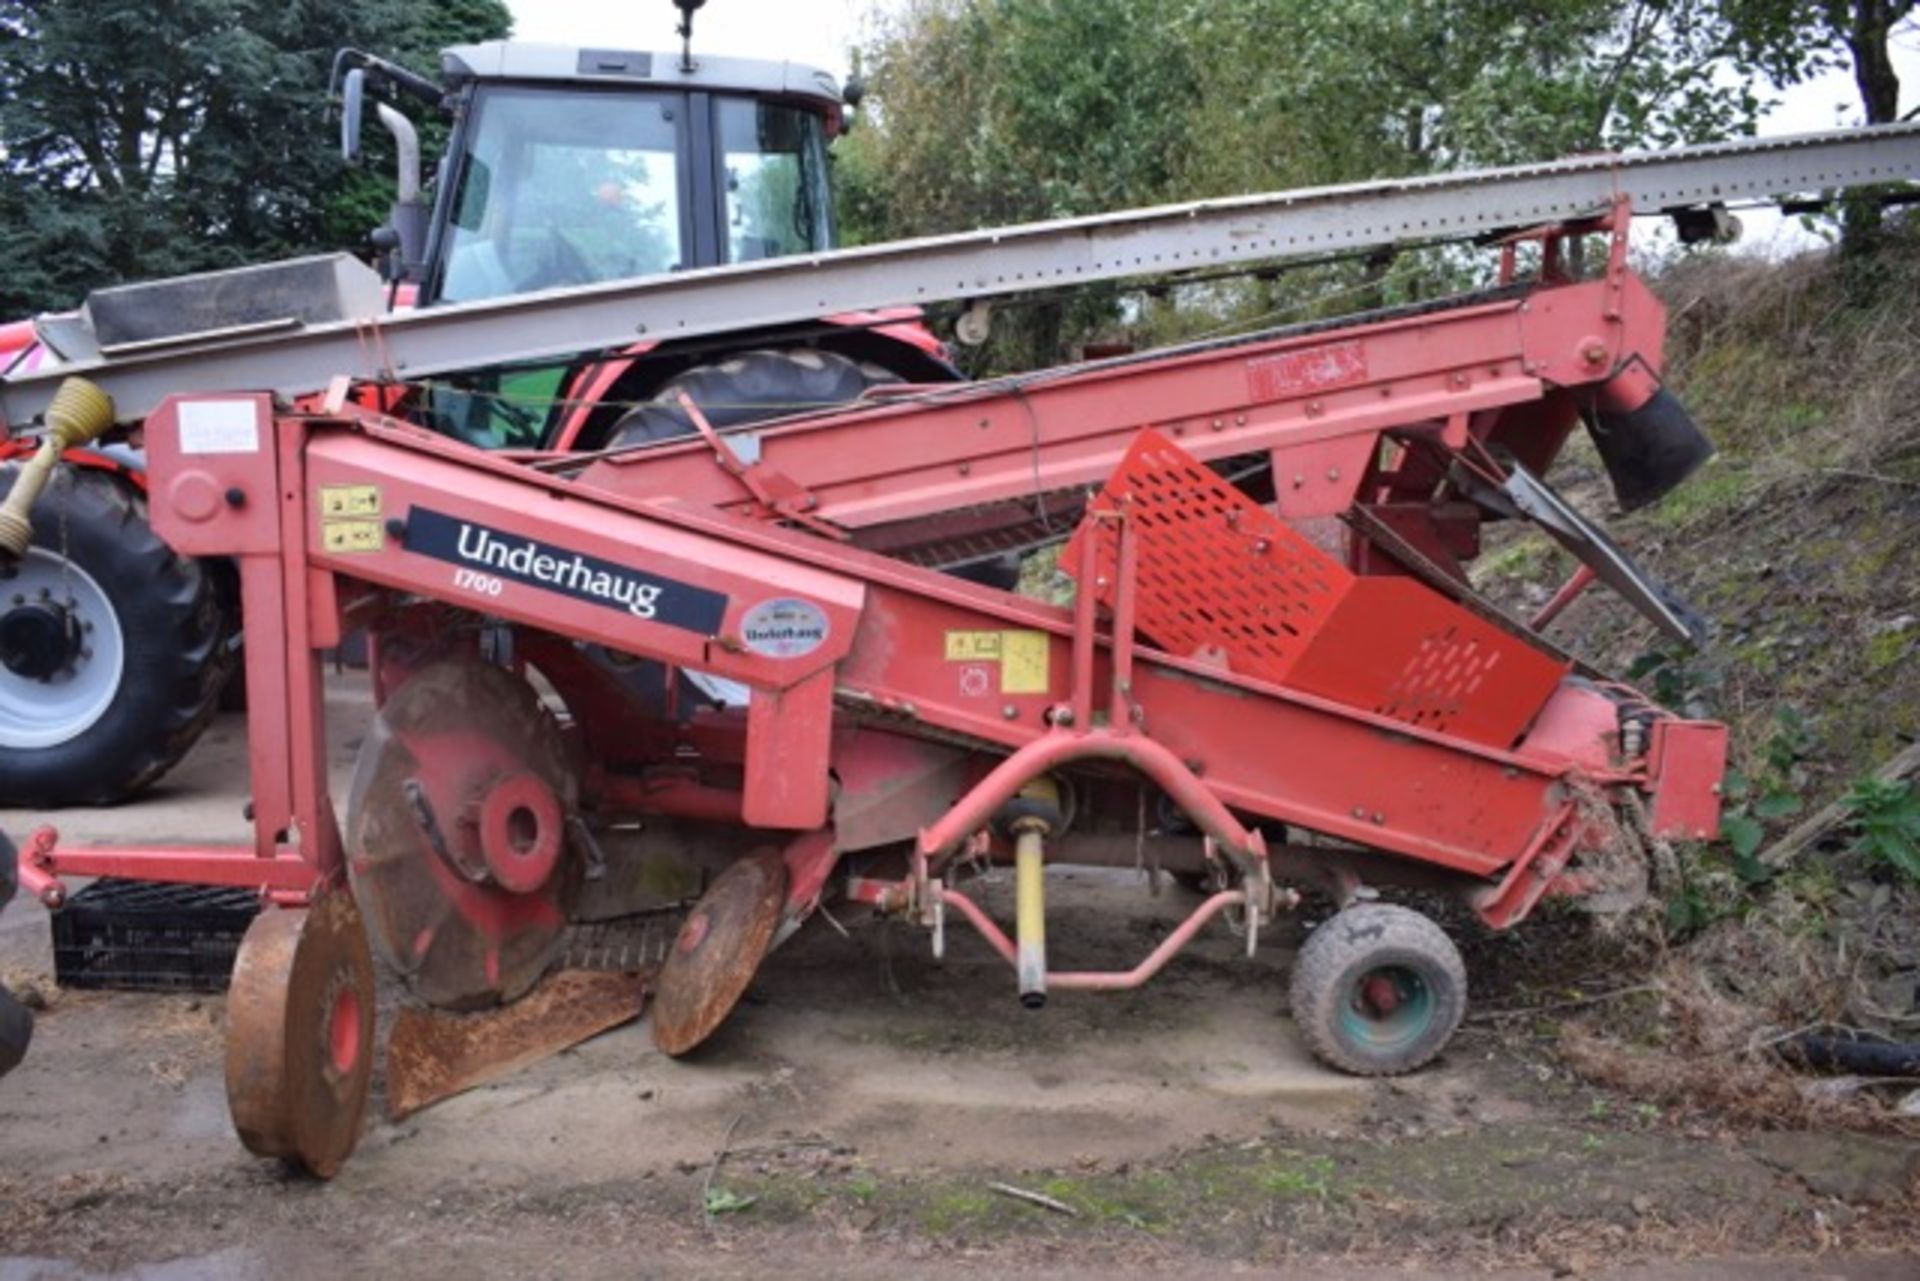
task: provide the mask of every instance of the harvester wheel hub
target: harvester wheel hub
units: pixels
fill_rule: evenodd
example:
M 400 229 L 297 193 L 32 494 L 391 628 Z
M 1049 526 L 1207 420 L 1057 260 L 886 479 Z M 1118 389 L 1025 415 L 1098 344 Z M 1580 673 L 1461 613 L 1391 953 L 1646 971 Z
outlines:
M 333 1073 L 340 1077 L 347 1077 L 359 1066 L 363 1049 L 360 1029 L 361 1003 L 358 994 L 349 983 L 337 984 L 330 1006 L 327 1038 Z
M 1354 998 L 1347 1012 L 1345 1022 L 1350 1033 L 1361 1040 L 1384 1048 L 1414 1039 L 1424 1032 L 1434 1017 L 1434 1001 L 1420 975 L 1412 969 L 1401 966 L 1384 966 L 1365 975 L 1355 986 Z
M 787 880 L 786 866 L 778 851 L 764 850 L 740 859 L 725 869 L 703 895 L 683 925 L 661 969 L 651 1009 L 653 1040 L 664 1053 L 676 1056 L 688 1053 L 716 1030 L 746 990 L 770 946 L 785 903 Z
M 371 1078 L 375 992 L 372 960 L 361 916 L 350 894 L 336 889 L 321 893 L 307 910 L 264 910 L 250 927 L 237 954 L 228 1003 L 226 1082 L 230 1113 L 241 1140 L 256 1155 L 285 1159 L 324 1179 L 337 1171 L 356 1145 Z
M 479 807 L 479 839 L 486 866 L 498 884 L 519 894 L 537 891 L 550 877 L 565 847 L 565 818 L 559 798 L 550 786 L 534 773 L 522 771 L 503 778 L 488 790 Z
M 35 601 L 14 606 L 0 617 L 0 663 L 15 676 L 46 682 L 73 664 L 80 654 L 82 631 L 79 619 L 72 611 L 53 601 Z
M 1363 981 L 1361 994 L 1364 1008 L 1377 1016 L 1391 1015 L 1401 1004 L 1400 991 L 1394 980 L 1386 975 L 1376 974 Z
M 445 1009 L 474 1009 L 514 999 L 533 987 L 554 960 L 582 881 L 582 863 L 566 847 L 566 818 L 577 792 L 561 733 L 529 684 L 506 670 L 471 657 L 434 662 L 411 675 L 384 704 L 362 748 L 350 797 L 346 845 L 349 878 L 366 913 L 371 944 L 421 1001 Z
M 106 714 L 119 690 L 125 658 L 122 630 L 110 598 L 89 572 L 46 549 L 34 545 L 0 586 L 0 749 L 33 750 L 68 742 L 86 732 Z

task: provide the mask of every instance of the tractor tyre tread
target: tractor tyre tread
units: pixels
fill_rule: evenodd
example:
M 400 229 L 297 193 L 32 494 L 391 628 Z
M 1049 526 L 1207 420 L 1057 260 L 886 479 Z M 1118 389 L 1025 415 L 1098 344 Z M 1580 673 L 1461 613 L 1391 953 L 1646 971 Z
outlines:
M 230 622 L 206 565 L 175 553 L 150 527 L 145 498 L 129 483 L 100 468 L 62 467 L 33 510 L 34 545 L 59 550 L 64 515 L 67 550 L 110 597 L 121 627 L 125 661 L 120 688 L 101 717 L 73 739 L 43 748 L 0 751 L 0 805 L 62 807 L 118 804 L 147 787 L 176 765 L 210 724 L 231 666 Z M 0 498 L 12 489 L 19 468 L 0 465 Z
M 847 404 L 875 385 L 900 381 L 890 371 L 869 362 L 858 362 L 840 354 L 808 348 L 754 349 L 685 371 L 662 385 L 650 400 L 623 415 L 610 432 L 609 447 L 624 447 L 680 438 L 696 431 L 677 397 L 684 391 L 694 402 L 711 425 L 720 429 Z

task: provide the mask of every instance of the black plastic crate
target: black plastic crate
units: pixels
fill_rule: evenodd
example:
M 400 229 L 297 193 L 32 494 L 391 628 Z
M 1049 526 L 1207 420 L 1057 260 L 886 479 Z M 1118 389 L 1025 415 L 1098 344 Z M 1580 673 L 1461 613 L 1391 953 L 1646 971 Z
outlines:
M 79 890 L 51 919 L 56 982 L 62 987 L 141 991 L 225 991 L 240 942 L 260 907 L 256 892 L 247 889 L 170 884 L 103 878 Z

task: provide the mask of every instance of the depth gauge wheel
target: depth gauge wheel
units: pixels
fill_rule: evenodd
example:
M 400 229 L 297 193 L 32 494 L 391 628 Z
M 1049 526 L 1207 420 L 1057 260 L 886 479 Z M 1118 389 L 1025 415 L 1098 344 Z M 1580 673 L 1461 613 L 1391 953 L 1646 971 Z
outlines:
M 1464 1013 L 1467 986 L 1464 965 L 1453 943 L 1434 921 L 1408 908 L 1380 903 L 1362 903 L 1342 910 L 1313 931 L 1297 956 L 1290 982 L 1292 1014 L 1312 1053 L 1331 1066 L 1361 1076 L 1395 1075 L 1413 1071 L 1436 1058 L 1454 1034 Z
M 324 1179 L 337 1172 L 357 1143 L 372 1072 L 375 994 L 372 960 L 360 914 L 345 889 L 322 893 L 307 910 L 267 909 L 256 918 L 238 951 L 229 992 L 225 1076 L 230 1113 L 241 1142 L 254 1154 L 289 1161 Z
M 230 628 L 205 565 L 175 554 L 148 525 L 145 501 L 129 484 L 97 469 L 62 467 L 32 512 L 33 537 L 24 561 L 0 573 L 0 806 L 104 805 L 120 802 L 159 778 L 181 758 L 209 724 L 230 666 L 226 643 Z M 0 466 L 0 497 L 12 490 L 19 468 Z
M 743 857 L 726 868 L 707 889 L 680 930 L 657 978 L 650 1017 L 655 1045 L 670 1056 L 684 1056 L 704 1041 L 719 1027 L 743 995 L 772 944 L 785 901 L 788 871 L 778 851 L 768 849 Z

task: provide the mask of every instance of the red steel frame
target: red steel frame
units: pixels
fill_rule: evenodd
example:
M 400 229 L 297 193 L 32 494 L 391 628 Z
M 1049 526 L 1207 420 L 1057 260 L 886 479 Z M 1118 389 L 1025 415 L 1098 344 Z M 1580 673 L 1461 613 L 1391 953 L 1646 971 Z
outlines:
M 1126 987 L 1143 981 L 1212 915 L 1238 905 L 1254 923 L 1276 905 L 1257 821 L 1285 823 L 1414 861 L 1451 876 L 1496 927 L 1518 921 L 1603 832 L 1584 794 L 1628 787 L 1651 793 L 1657 831 L 1703 837 L 1714 829 L 1725 730 L 1656 713 L 1643 755 L 1620 758 L 1616 702 L 1588 684 L 1556 684 L 1512 743 L 1482 742 L 1137 642 L 1135 590 L 1141 531 L 1124 511 L 1090 511 L 1086 521 L 1113 523 L 1118 558 L 1103 570 L 1094 537 L 1079 542 L 1083 589 L 1068 612 L 849 546 L 866 531 L 1107 478 L 1143 429 L 1153 426 L 1201 462 L 1260 452 L 1270 457 L 1278 515 L 1298 524 L 1368 506 L 1446 564 L 1471 551 L 1474 520 L 1436 502 L 1445 459 L 1501 446 L 1540 471 L 1564 441 L 1583 397 L 1633 409 L 1655 390 L 1663 321 L 1659 305 L 1625 267 L 1625 208 L 1583 229 L 1610 232 L 1613 252 L 1600 280 L 1545 283 L 1511 297 L 1338 331 L 1067 371 L 1014 388 L 986 386 L 789 421 L 758 432 L 758 460 L 746 465 L 714 434 L 587 462 L 495 457 L 332 397 L 315 412 L 278 415 L 266 396 L 178 397 L 147 421 L 155 527 L 182 553 L 236 558 L 246 614 L 253 845 L 89 851 L 38 831 L 24 852 L 22 881 L 51 903 L 64 873 L 251 885 L 291 902 L 341 873 L 340 833 L 325 785 L 319 651 L 339 642 L 346 617 L 402 627 L 415 599 L 465 608 L 523 629 L 523 653 L 560 687 L 585 734 L 625 746 L 633 764 L 663 765 L 662 742 L 698 739 L 712 760 L 737 767 L 738 782 L 587 780 L 601 808 L 646 808 L 790 832 L 791 912 L 810 909 L 841 851 L 832 824 L 865 794 L 858 779 L 896 780 L 962 753 L 1002 758 L 934 805 L 907 789 L 914 871 L 903 882 L 855 882 L 857 898 L 928 912 L 951 904 L 1005 953 L 1012 945 L 938 875 L 949 859 L 979 850 L 994 814 L 1032 778 L 1064 769 L 1121 770 L 1157 786 L 1241 875 L 1239 887 L 1211 897 L 1142 967 L 1121 976 L 1054 975 L 1059 986 Z M 424 510 L 724 597 L 719 626 L 690 631 L 505 576 L 476 587 L 445 560 L 408 549 L 406 531 Z M 602 695 L 579 669 L 574 640 L 739 681 L 754 691 L 748 710 L 668 728 Z M 802 599 L 825 621 L 824 637 L 805 652 L 755 652 L 743 624 L 756 605 Z M 214 402 L 239 402 L 255 424 L 258 449 L 199 453 L 183 445 L 180 420 Z M 953 635 L 1023 636 L 1025 676 L 948 656 Z M 327 494 L 373 493 L 378 534 L 332 542 Z M 1402 570 L 1357 542 L 1346 556 L 1365 575 Z M 1545 230 L 1549 264 L 1566 228 Z

